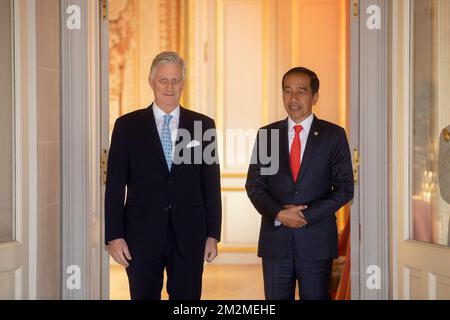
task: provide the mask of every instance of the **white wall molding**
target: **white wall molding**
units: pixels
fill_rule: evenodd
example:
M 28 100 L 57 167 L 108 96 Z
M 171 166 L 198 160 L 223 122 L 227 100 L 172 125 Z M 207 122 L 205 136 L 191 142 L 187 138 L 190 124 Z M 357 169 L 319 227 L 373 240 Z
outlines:
M 27 140 L 28 144 L 28 173 L 28 186 L 29 216 L 28 214 L 29 224 L 28 236 L 29 242 L 29 258 L 28 262 L 29 278 L 29 299 L 37 299 L 37 245 L 38 241 L 37 236 L 37 230 L 38 220 L 37 215 L 38 211 L 37 196 L 37 108 L 37 95 L 36 40 L 36 4 L 35 0 L 27 0 L 27 29 L 26 33 L 27 43 L 27 64 L 28 68 L 27 73 L 28 77 L 27 81 L 28 93 L 28 106 L 27 110 L 28 116 L 28 120 L 27 124 L 28 130 L 28 136 Z
M 359 125 L 359 111 L 360 107 L 359 102 L 359 67 L 360 63 L 359 58 L 359 52 L 360 48 L 359 41 L 360 34 L 359 27 L 359 17 L 353 16 L 353 0 L 348 0 L 350 3 L 349 7 L 350 45 L 350 94 L 349 98 L 350 106 L 350 140 L 349 142 L 352 153 L 352 160 L 354 156 L 353 150 L 360 150 L 359 137 L 360 126 Z M 359 201 L 360 194 L 358 185 L 355 185 L 354 196 L 351 206 L 350 227 L 350 232 L 351 268 L 350 272 L 351 284 L 351 295 L 352 299 L 360 299 L 360 230 L 359 226 L 360 222 L 359 211 L 360 210 Z
M 359 75 L 359 120 L 360 172 L 359 181 L 360 191 L 359 200 L 361 232 L 360 253 L 360 299 L 388 299 L 389 287 L 389 248 L 388 191 L 388 147 L 387 82 L 388 4 L 386 0 L 360 0 L 359 30 L 360 66 Z M 370 30 L 366 24 L 370 14 L 366 13 L 367 7 L 377 5 L 381 10 L 381 29 Z M 381 289 L 370 289 L 365 285 L 370 274 L 366 274 L 367 268 L 373 265 L 378 266 L 381 271 Z
M 100 299 L 100 292 L 101 274 L 99 269 L 101 260 L 99 251 L 101 238 L 99 202 L 100 198 L 96 191 L 100 184 L 100 177 L 98 165 L 100 156 L 99 135 L 100 120 L 99 116 L 100 104 L 99 81 L 100 77 L 99 52 L 99 38 L 100 18 L 98 1 L 64 0 L 61 3 L 61 15 L 63 19 L 61 24 L 62 68 L 62 185 L 62 276 L 62 290 L 64 299 Z M 67 266 L 76 265 L 81 269 L 81 288 L 69 290 L 66 285 L 68 276 L 66 272 Z M 81 28 L 69 30 L 66 25 L 66 19 L 70 16 L 66 11 L 70 5 L 77 5 L 81 10 Z

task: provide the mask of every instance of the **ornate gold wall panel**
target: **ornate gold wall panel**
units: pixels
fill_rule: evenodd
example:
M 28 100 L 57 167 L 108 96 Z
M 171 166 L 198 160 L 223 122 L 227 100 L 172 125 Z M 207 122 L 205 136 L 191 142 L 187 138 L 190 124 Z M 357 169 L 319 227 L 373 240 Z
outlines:
M 139 57 L 137 55 L 137 41 L 136 34 L 138 31 L 135 17 L 137 16 L 137 0 L 112 0 L 110 3 L 110 23 L 109 37 L 110 55 L 110 76 L 109 80 L 110 88 L 110 128 L 111 130 L 116 118 L 128 112 L 128 108 L 131 108 L 137 104 L 138 93 L 137 76 L 138 74 L 137 69 Z

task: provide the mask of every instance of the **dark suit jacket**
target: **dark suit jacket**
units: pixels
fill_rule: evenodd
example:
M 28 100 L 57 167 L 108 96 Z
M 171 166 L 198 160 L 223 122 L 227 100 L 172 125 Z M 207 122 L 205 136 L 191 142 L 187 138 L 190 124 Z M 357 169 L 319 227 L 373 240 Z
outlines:
M 220 241 L 221 222 L 220 170 L 218 162 L 211 164 L 205 163 L 201 157 L 201 164 L 195 164 L 193 157 L 195 150 L 215 147 L 217 143 L 216 139 L 202 142 L 203 132 L 209 129 L 215 129 L 215 123 L 211 118 L 181 107 L 177 145 L 182 144 L 182 157 L 188 152 L 193 156 L 191 164 L 173 164 L 170 173 L 167 167 L 156 125 L 152 107 L 152 106 L 127 114 L 117 119 L 114 127 L 109 154 L 105 200 L 105 242 L 120 238 L 125 238 L 133 258 L 153 259 L 161 255 L 166 237 L 170 213 L 177 244 L 181 255 L 191 259 L 203 259 L 206 237 L 212 237 Z M 200 146 L 187 148 L 188 140 L 180 138 L 180 128 L 188 129 L 192 138 L 200 142 Z M 194 136 L 194 121 L 199 121 L 202 126 L 201 135 Z
M 288 137 L 288 120 L 278 121 L 260 129 L 258 138 L 261 134 L 261 129 L 268 129 L 269 138 L 272 129 L 279 130 L 279 169 L 275 175 L 261 175 L 261 167 L 270 165 L 263 165 L 257 156 L 257 163 L 250 164 L 246 184 L 247 193 L 256 210 L 262 215 L 258 252 L 258 256 L 271 259 L 283 259 L 293 250 L 294 242 L 300 256 L 307 260 L 323 260 L 336 258 L 338 254 L 337 230 L 335 212 L 353 198 L 353 175 L 350 150 L 344 129 L 334 124 L 314 117 L 305 149 L 297 183 L 294 183 L 290 167 Z M 292 229 L 283 226 L 279 227 L 274 227 L 274 220 L 279 212 L 286 204 L 309 205 L 304 214 L 308 224 L 304 228 Z M 260 145 L 258 139 L 255 144 L 254 153 Z M 268 143 L 269 155 L 273 146 Z

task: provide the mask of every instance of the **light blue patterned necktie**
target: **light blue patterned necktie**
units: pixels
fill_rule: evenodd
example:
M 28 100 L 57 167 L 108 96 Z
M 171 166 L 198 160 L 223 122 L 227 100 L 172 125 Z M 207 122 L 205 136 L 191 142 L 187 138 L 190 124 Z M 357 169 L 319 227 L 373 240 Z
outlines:
M 161 140 L 164 154 L 169 171 L 171 170 L 172 162 L 172 144 L 170 128 L 170 122 L 173 117 L 172 115 L 164 115 L 164 124 L 163 124 Z

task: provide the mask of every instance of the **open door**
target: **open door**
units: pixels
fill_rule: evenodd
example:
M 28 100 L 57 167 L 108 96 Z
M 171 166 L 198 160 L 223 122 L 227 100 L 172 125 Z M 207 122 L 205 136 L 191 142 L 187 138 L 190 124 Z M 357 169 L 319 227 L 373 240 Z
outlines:
M 19 22 L 27 18 L 27 12 L 34 13 L 34 8 L 21 2 L 12 0 L 0 1 L 0 40 L 2 44 L 0 51 L 0 68 L 2 72 L 0 79 L 1 110 L 0 125 L 0 258 L 0 300 L 7 299 L 24 299 L 33 298 L 35 293 L 29 290 L 29 265 L 29 221 L 36 204 L 32 196 L 35 191 L 32 182 L 36 175 L 28 170 L 32 161 L 36 159 L 36 154 L 33 154 L 31 135 L 23 134 L 29 130 L 28 125 L 36 120 L 28 102 L 19 97 L 27 95 L 28 80 L 33 81 L 33 79 L 25 79 L 21 75 L 27 75 L 28 70 L 20 74 L 17 67 L 35 51 L 28 49 L 28 45 L 34 35 L 27 33 L 27 29 Z
M 392 112 L 393 116 L 392 181 L 392 207 L 395 214 L 393 221 L 393 230 L 395 234 L 393 242 L 394 260 L 393 267 L 394 299 L 450 299 L 450 168 L 449 164 L 450 146 L 450 94 L 448 89 L 450 85 L 450 2 L 446 0 L 429 0 L 427 1 L 399 1 L 395 3 L 393 13 L 393 81 Z

